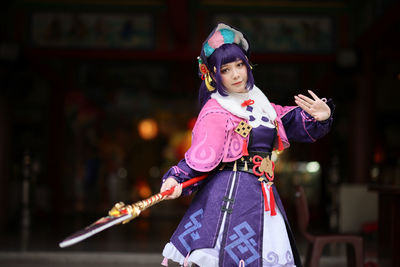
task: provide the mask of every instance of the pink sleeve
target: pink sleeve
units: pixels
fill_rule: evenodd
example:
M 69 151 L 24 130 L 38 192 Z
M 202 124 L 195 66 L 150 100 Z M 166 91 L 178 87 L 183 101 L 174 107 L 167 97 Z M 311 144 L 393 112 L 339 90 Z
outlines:
M 192 133 L 192 142 L 191 146 L 185 155 L 186 163 L 192 168 L 198 171 L 206 172 L 211 170 L 219 164 L 223 158 L 224 154 L 224 144 L 226 143 L 228 136 L 228 128 L 229 118 L 226 113 L 219 111 L 211 111 L 198 118 L 198 119 Z
M 241 119 L 233 115 L 221 107 L 216 101 L 212 99 L 207 102 L 200 113 L 192 133 L 192 142 L 191 146 L 185 155 L 186 163 L 194 170 L 202 172 L 207 172 L 217 167 L 221 161 L 228 162 L 233 161 L 241 157 L 242 153 L 242 149 L 244 138 L 232 130 L 238 125 Z

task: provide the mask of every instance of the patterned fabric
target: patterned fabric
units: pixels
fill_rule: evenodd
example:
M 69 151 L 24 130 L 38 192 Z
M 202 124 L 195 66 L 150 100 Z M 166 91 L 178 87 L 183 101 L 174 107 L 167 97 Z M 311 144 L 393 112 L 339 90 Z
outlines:
M 261 125 L 270 128 L 275 128 L 274 122 L 277 116 L 277 114 L 273 106 L 268 99 L 264 94 L 258 87 L 254 85 L 252 89 L 245 93 L 231 93 L 227 96 L 223 96 L 217 92 L 211 95 L 211 99 L 216 99 L 223 108 L 236 116 L 248 120 L 251 116 L 255 119 L 251 121 L 250 125 L 255 128 Z M 253 100 L 252 104 L 245 107 L 242 105 L 243 101 Z M 262 119 L 264 117 L 269 119 L 266 121 Z
M 231 162 L 241 157 L 244 139 L 233 130 L 235 129 L 242 119 L 233 115 L 228 112 L 219 105 L 217 101 L 213 100 L 209 100 L 202 109 L 199 115 L 192 133 L 192 143 L 190 148 L 185 154 L 186 162 L 192 169 L 203 172 L 207 172 L 215 168 L 221 161 L 226 162 Z
M 285 224 L 284 218 L 282 215 L 280 210 L 277 210 L 277 216 L 270 216 L 269 212 L 264 212 L 264 219 L 263 240 L 274 240 L 271 242 L 264 242 L 263 247 L 263 266 L 294 266 L 293 256 L 289 238 L 288 237 L 288 233 Z M 270 198 L 269 190 L 266 189 L 268 201 Z M 268 189 L 269 186 L 263 185 Z M 282 205 L 277 203 L 278 207 Z
M 204 209 L 199 209 L 191 215 L 189 216 L 190 220 L 189 222 L 185 224 L 184 228 L 187 230 L 180 234 L 178 238 L 181 243 L 188 253 L 191 251 L 190 247 L 185 239 L 190 238 L 194 241 L 200 238 L 200 234 L 196 231 L 202 226 L 199 219 L 202 218 L 203 210 Z
M 263 243 L 262 250 L 258 244 L 259 237 L 256 231 L 257 227 L 251 221 L 250 223 L 245 220 L 240 223 L 233 224 L 232 231 L 226 235 L 226 241 L 224 250 L 228 258 L 222 260 L 218 260 L 218 252 L 222 244 L 223 234 L 229 227 L 220 230 L 215 249 L 206 248 L 193 250 L 188 258 L 188 263 L 195 263 L 200 266 L 205 266 L 210 267 L 215 266 L 238 266 L 240 261 L 243 260 L 246 266 L 280 266 L 295 267 L 294 260 L 290 243 L 288 239 L 288 233 L 286 230 L 284 219 L 278 209 L 278 216 L 271 217 L 268 212 L 264 212 L 264 221 L 263 225 L 264 231 L 263 240 L 270 240 Z M 163 252 L 163 256 L 178 262 L 184 262 L 186 252 L 179 252 L 173 244 L 169 242 L 166 246 Z M 194 212 L 189 218 L 197 217 L 202 220 L 202 217 L 192 215 L 200 212 Z M 267 232 L 273 232 L 275 236 L 272 236 Z M 188 230 L 184 235 L 189 236 Z M 191 233 L 196 232 L 192 229 Z M 176 257 L 177 253 L 181 256 Z M 228 225 L 223 222 L 222 225 Z M 200 232 L 198 236 L 203 235 Z M 188 240 L 193 241 L 190 237 Z M 231 206 L 235 209 L 235 205 Z M 250 218 L 253 216 L 245 216 Z M 239 198 L 238 201 L 243 200 Z M 237 210 L 242 207 L 238 207 Z
M 163 251 L 163 256 L 183 264 L 185 259 L 200 265 L 205 262 L 212 262 L 216 266 L 238 266 L 241 261 L 248 267 L 275 266 L 300 267 L 301 263 L 282 203 L 274 184 L 272 190 L 275 197 L 277 216 L 270 216 L 269 211 L 264 212 L 264 201 L 260 183 L 255 175 L 245 172 L 235 172 L 227 170 L 220 171 L 215 167 L 222 161 L 233 161 L 226 159 L 233 156 L 231 149 L 241 150 L 242 146 L 235 143 L 232 137 L 234 126 L 232 119 L 239 121 L 244 118 L 227 109 L 216 99 L 211 99 L 204 107 L 196 124 L 202 126 L 194 130 L 192 146 L 187 153 L 187 157 L 166 173 L 163 180 L 172 175 L 179 183 L 199 175 L 203 169 L 199 169 L 193 159 L 197 157 L 207 158 L 207 149 L 215 145 L 215 155 L 220 155 L 222 150 L 222 156 L 215 156 L 212 164 L 210 171 L 209 177 L 204 181 L 192 187 L 189 192 L 198 189 L 197 193 L 183 218 Z M 312 142 L 326 134 L 329 130 L 332 122 L 332 116 L 327 121 L 321 122 L 313 120 L 311 116 L 303 111 L 298 107 L 283 107 L 271 104 L 276 115 L 280 130 L 284 133 L 283 141 L 288 141 Z M 251 108 L 241 107 L 247 117 L 254 114 L 255 123 L 261 123 L 252 130 L 249 145 L 249 151 L 255 149 L 262 152 L 271 152 L 276 129 L 263 124 L 273 121 L 269 113 L 260 116 L 259 108 L 255 105 Z M 219 132 L 207 129 L 208 122 L 201 125 L 209 115 L 210 123 L 216 119 L 217 123 L 210 126 L 220 128 Z M 226 143 L 213 144 L 213 139 L 222 138 Z M 333 115 L 333 106 L 327 101 L 331 108 Z
M 286 262 L 283 264 L 282 264 L 278 262 L 283 260 L 279 259 L 279 258 L 278 254 L 272 251 L 268 253 L 264 259 L 263 257 L 263 267 L 293 267 L 297 266 L 295 265 L 293 257 L 291 251 L 287 251 L 285 257 L 285 259 L 282 259 Z
M 241 46 L 246 52 L 249 48 L 249 44 L 241 32 L 223 23 L 219 23 L 212 33 L 210 35 L 208 39 L 204 42 L 203 47 L 204 56 L 208 57 L 218 48 L 224 44 L 230 44 L 234 43 Z
M 257 243 L 255 241 L 253 237 L 255 237 L 255 232 L 245 220 L 244 222 L 238 225 L 233 228 L 235 233 L 229 236 L 230 242 L 226 245 L 225 249 L 229 255 L 236 263 L 238 266 L 240 260 L 244 260 L 247 265 L 258 259 L 261 255 L 257 252 L 256 247 Z M 251 254 L 246 256 L 239 258 L 239 255 L 245 254 L 247 251 Z
M 217 31 L 216 31 L 209 40 L 205 43 L 203 48 L 206 56 L 209 57 L 215 50 L 217 48 L 224 44 L 232 44 L 234 41 L 235 36 L 234 32 L 228 29 L 222 29 Z

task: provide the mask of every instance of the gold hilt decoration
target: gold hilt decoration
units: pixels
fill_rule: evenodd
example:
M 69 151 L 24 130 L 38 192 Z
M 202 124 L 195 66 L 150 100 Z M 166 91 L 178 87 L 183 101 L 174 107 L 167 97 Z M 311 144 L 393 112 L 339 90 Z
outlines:
M 139 216 L 141 212 L 154 205 L 164 200 L 166 196 L 164 196 L 160 193 L 157 194 L 152 196 L 144 200 L 136 202 L 136 203 L 130 205 L 126 205 L 122 202 L 120 202 L 116 203 L 112 209 L 108 212 L 109 216 L 118 217 L 122 215 L 129 214 L 133 216 L 127 220 L 123 221 L 122 224 L 126 224 L 127 223 L 133 219 Z
M 109 212 L 109 216 L 117 217 L 128 214 L 132 215 L 130 218 L 122 222 L 124 224 L 139 216 L 141 212 L 150 207 L 162 201 L 169 195 L 173 193 L 176 186 L 160 193 L 154 195 L 144 200 L 135 203 L 130 205 L 126 205 L 122 202 L 117 202 L 114 206 Z M 204 175 L 196 177 L 184 182 L 180 185 L 184 188 L 199 182 L 204 179 L 209 175 L 204 173 Z

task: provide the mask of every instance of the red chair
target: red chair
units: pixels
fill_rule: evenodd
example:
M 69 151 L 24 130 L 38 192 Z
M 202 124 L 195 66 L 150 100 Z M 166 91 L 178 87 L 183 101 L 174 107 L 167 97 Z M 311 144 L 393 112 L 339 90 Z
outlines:
M 318 267 L 320 259 L 322 255 L 324 247 L 328 244 L 335 243 L 346 243 L 347 253 L 347 266 L 356 267 L 363 267 L 363 240 L 361 236 L 343 234 L 323 235 L 314 235 L 308 232 L 309 216 L 308 203 L 302 186 L 295 186 L 296 206 L 298 226 L 301 233 L 309 243 L 307 249 L 305 261 L 305 267 Z

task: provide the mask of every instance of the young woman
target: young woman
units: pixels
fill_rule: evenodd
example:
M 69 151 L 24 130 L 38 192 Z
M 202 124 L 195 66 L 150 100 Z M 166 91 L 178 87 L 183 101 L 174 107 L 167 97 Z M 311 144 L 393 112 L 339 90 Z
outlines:
M 203 44 L 199 62 L 200 74 L 203 80 L 200 90 L 199 96 L 202 107 L 192 134 L 192 143 L 184 158 L 164 175 L 161 192 L 194 177 L 208 172 L 208 178 L 190 188 L 177 187 L 170 199 L 176 198 L 183 194 L 190 194 L 197 189 L 197 194 L 163 252 L 164 259 L 163 265 L 167 266 L 169 259 L 188 267 L 193 264 L 200 266 L 301 266 L 300 260 L 284 209 L 274 184 L 274 164 L 271 160 L 271 152 L 276 149 L 280 151 L 289 146 L 289 141 L 312 142 L 326 134 L 329 130 L 332 122 L 331 104 L 319 98 L 309 90 L 310 97 L 302 95 L 295 96 L 295 101 L 298 106 L 281 106 L 270 103 L 268 99 L 255 84 L 248 58 L 249 43 L 241 32 L 225 24 L 219 24 Z

